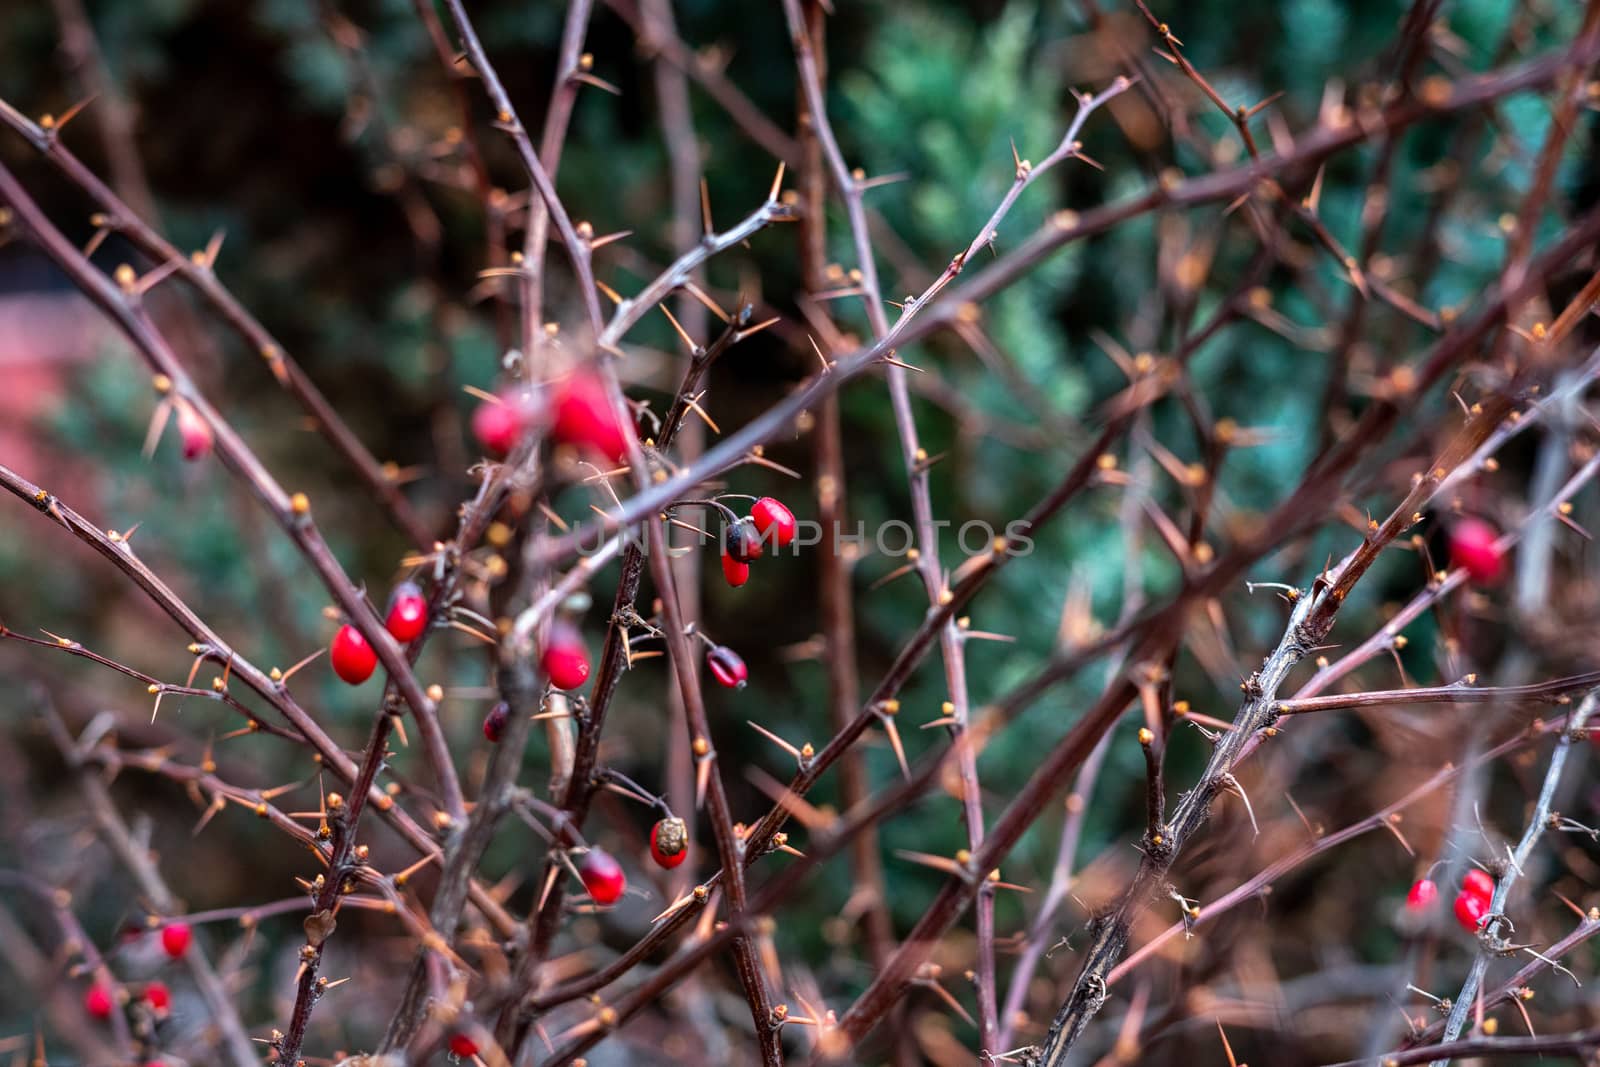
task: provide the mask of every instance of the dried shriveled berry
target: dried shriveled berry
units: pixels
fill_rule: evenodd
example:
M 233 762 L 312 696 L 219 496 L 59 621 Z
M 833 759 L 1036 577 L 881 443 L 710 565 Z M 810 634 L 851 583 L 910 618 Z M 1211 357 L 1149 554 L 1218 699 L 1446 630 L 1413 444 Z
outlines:
M 683 863 L 688 854 L 688 834 L 686 824 L 681 818 L 668 817 L 655 822 L 650 837 L 650 849 L 653 860 L 660 866 L 668 869 L 675 868 Z
M 361 633 L 348 623 L 338 629 L 330 646 L 330 658 L 335 673 L 343 680 L 352 685 L 358 685 L 364 682 L 373 674 L 378 662 L 377 654 Z
M 596 904 L 607 907 L 620 899 L 626 887 L 626 879 L 621 866 L 614 857 L 599 848 L 590 848 L 576 858 L 575 865 L 589 895 Z
M 501 740 L 510 717 L 509 705 L 504 702 L 499 702 L 490 709 L 483 720 L 482 729 L 483 734 L 487 740 L 493 743 L 497 743 Z
M 761 537 L 750 522 L 743 520 L 727 524 L 724 528 L 722 550 L 725 555 L 742 564 L 748 564 L 761 557 L 764 548 Z

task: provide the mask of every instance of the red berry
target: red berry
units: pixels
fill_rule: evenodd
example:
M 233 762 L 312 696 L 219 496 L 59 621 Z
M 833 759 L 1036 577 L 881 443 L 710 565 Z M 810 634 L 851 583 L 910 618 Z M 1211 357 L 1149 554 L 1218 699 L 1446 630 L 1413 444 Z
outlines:
M 366 681 L 373 673 L 378 663 L 377 654 L 360 632 L 350 625 L 345 623 L 337 632 L 330 646 L 330 656 L 335 673 L 343 680 L 352 685 L 358 685 Z
M 428 619 L 427 601 L 420 587 L 412 582 L 406 581 L 397 585 L 391 594 L 384 624 L 393 637 L 402 644 L 409 643 L 419 637 L 426 630 Z
M 668 869 L 677 868 L 688 856 L 688 836 L 686 824 L 681 818 L 668 817 L 655 822 L 650 837 L 650 849 L 652 858 L 660 866 Z
M 1411 912 L 1419 912 L 1428 909 L 1436 900 L 1438 893 L 1437 885 L 1430 879 L 1421 879 L 1413 884 L 1407 896 L 1406 905 Z
M 738 561 L 725 552 L 721 556 L 722 569 L 726 582 L 733 587 L 739 587 L 745 584 L 749 577 L 749 564 Z
M 541 667 L 551 683 L 556 689 L 569 690 L 580 687 L 587 681 L 590 671 L 590 661 L 579 631 L 568 623 L 557 623 L 553 628 L 541 658 Z
M 192 939 L 192 929 L 187 923 L 175 922 L 164 926 L 161 932 L 161 940 L 162 946 L 168 956 L 175 959 L 183 956 L 190 946 Z
M 626 885 L 625 875 L 619 863 L 607 853 L 597 848 L 591 848 L 576 859 L 575 863 L 586 890 L 594 902 L 602 906 L 612 905 L 621 897 Z
M 201 459 L 211 452 L 215 439 L 211 427 L 187 402 L 179 401 L 177 405 L 177 424 L 183 458 L 190 461 Z
M 145 986 L 142 992 L 143 999 L 158 1013 L 165 1013 L 170 1005 L 170 992 L 167 986 L 159 981 L 152 981 Z
M 516 405 L 502 398 L 483 401 L 473 412 L 471 426 L 474 437 L 491 458 L 504 459 L 515 446 L 524 429 L 524 420 Z
M 478 1046 L 468 1035 L 460 1033 L 455 1033 L 449 1038 L 448 1047 L 451 1054 L 457 1057 L 466 1058 L 475 1056 L 478 1052 Z
M 761 537 L 755 530 L 752 524 L 746 521 L 729 523 L 723 530 L 723 554 L 730 556 L 737 562 L 747 564 L 761 557 L 764 547 Z
M 1495 881 L 1488 873 L 1480 869 L 1474 868 L 1468 870 L 1463 876 L 1461 892 L 1481 897 L 1486 901 L 1491 900 L 1495 890 Z
M 550 433 L 556 442 L 591 449 L 612 460 L 617 460 L 626 454 L 625 429 L 611 406 L 604 382 L 593 372 L 578 371 L 556 386 L 553 399 L 554 415 Z
M 1454 900 L 1454 914 L 1459 924 L 1467 931 L 1476 933 L 1489 912 L 1489 899 L 1464 890 Z
M 1502 577 L 1505 567 L 1505 557 L 1497 545 L 1497 533 L 1491 525 L 1480 519 L 1468 517 L 1459 521 L 1451 531 L 1449 548 L 1452 566 L 1465 569 L 1472 582 L 1482 585 L 1495 583 Z
M 725 646 L 712 646 L 707 654 L 707 664 L 718 683 L 729 688 L 744 688 L 747 682 L 748 672 L 746 665 L 739 655 Z
M 486 739 L 493 743 L 499 743 L 509 719 L 510 711 L 509 706 L 504 702 L 499 702 L 492 707 L 485 717 L 482 726 L 482 730 Z
M 793 541 L 797 532 L 797 523 L 792 511 L 775 498 L 764 497 L 757 500 L 751 508 L 750 517 L 764 542 L 783 548 Z
M 94 984 L 86 993 L 84 999 L 84 1005 L 89 1014 L 98 1019 L 108 1019 L 112 1013 L 113 1007 L 113 1000 L 111 992 L 107 987 L 101 984 Z

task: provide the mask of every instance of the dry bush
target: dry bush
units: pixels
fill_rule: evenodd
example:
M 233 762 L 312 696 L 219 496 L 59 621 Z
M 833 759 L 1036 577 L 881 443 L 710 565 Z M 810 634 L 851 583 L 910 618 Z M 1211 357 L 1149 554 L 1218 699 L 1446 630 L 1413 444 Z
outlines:
M 147 384 L 136 416 L 210 472 L 229 521 L 275 525 L 237 565 L 269 574 L 246 619 L 138 521 L 184 505 L 155 492 L 108 515 L 90 487 L 101 456 L 40 452 L 33 472 L 0 455 L 0 484 L 28 505 L 29 565 L 143 599 L 94 632 L 66 637 L 20 571 L 2 592 L 11 720 L 0 936 L 14 1063 L 484 1062 L 1180 1062 L 1448 1062 L 1452 1055 L 1597 1054 L 1600 1022 L 1585 987 L 1600 917 L 1586 722 L 1597 697 L 1593 380 L 1600 210 L 1561 181 L 1584 167 L 1600 9 L 1512 8 L 1492 58 L 1462 43 L 1436 0 L 1412 2 L 1379 55 L 1354 57 L 1320 95 L 1252 96 L 1192 58 L 1183 12 L 1084 4 L 1069 42 L 1027 53 L 1079 82 L 1048 142 L 966 162 L 960 191 L 927 174 L 869 175 L 851 157 L 899 150 L 832 123 L 826 2 L 734 5 L 736 17 L 792 43 L 794 116 L 773 116 L 677 27 L 668 0 L 572 0 L 542 113 L 518 106 L 460 0 L 409 24 L 454 115 L 378 137 L 385 185 L 422 251 L 444 336 L 466 321 L 494 338 L 497 374 L 474 381 L 471 448 L 448 374 L 427 379 L 438 422 L 417 484 L 362 444 L 385 404 L 369 381 L 333 400 L 223 279 L 267 262 L 230 263 L 223 243 L 184 253 L 157 230 L 131 115 L 76 4 L 57 6 L 85 102 L 53 118 L 0 102 L 0 120 L 37 158 L 0 167 L 4 239 L 51 261 L 112 328 Z M 564 145 L 619 86 L 646 90 L 665 150 L 659 171 L 560 182 Z M 1073 364 L 1040 329 L 1094 313 L 1039 306 L 1060 284 L 1128 290 L 1131 310 Z M 721 561 L 751 505 L 734 487 L 782 497 L 806 522 L 795 546 L 769 545 L 729 608 L 742 565 Z M 929 263 L 894 230 L 908 208 L 980 191 L 988 218 Z M 319 25 L 352 71 L 347 119 L 364 129 L 385 112 L 364 32 L 329 5 Z M 418 584 L 428 625 L 406 631 L 350 561 L 363 512 L 392 523 L 362 564 Z M 353 722 L 296 617 L 296 597 L 326 602 L 335 671 L 380 676 Z M 223 379 L 277 385 L 321 437 L 290 448 Z M 712 157 L 762 193 L 733 210 L 701 182 Z M 725 368 L 753 352 L 773 358 L 781 388 L 742 386 Z M 652 867 L 649 837 L 687 825 L 687 861 Z M 585 39 L 600 18 L 638 48 L 590 56 Z M 845 394 L 897 437 L 882 450 L 840 404 Z M 671 237 L 665 259 L 628 232 L 638 211 Z M 91 227 L 40 205 L 36 188 L 89 205 Z M 885 101 L 852 84 L 850 118 L 882 123 Z M 714 108 L 734 143 L 698 138 L 696 108 Z M 92 126 L 113 181 L 74 154 Z M 438 253 L 465 226 L 466 272 Z M 1013 483 L 1044 487 L 1031 506 L 1006 506 Z M 1532 101 L 1549 119 L 1536 134 L 1518 126 Z M 230 330 L 259 365 L 229 363 Z M 618 901 L 609 852 L 634 886 Z M 1018 642 L 999 667 L 988 640 Z

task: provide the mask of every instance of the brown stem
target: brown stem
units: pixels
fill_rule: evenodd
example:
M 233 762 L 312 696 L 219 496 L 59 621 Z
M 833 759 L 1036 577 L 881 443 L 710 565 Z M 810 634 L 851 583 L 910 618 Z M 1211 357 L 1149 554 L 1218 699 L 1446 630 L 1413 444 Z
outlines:
M 393 728 L 393 717 L 383 708 L 375 715 L 358 774 L 342 813 L 329 822 L 332 838 L 331 854 L 312 908 L 313 918 L 325 916 L 329 922 L 324 935 L 312 934 L 313 922 L 306 925 L 308 939 L 301 951 L 296 993 L 288 1030 L 277 1048 L 280 1060 L 296 1064 L 316 1004 L 325 990 L 326 982 L 318 977 L 327 937 L 331 935 L 331 922 L 339 915 L 342 897 L 353 888 L 354 860 L 357 829 L 367 798 L 388 755 L 387 744 Z
M 821 659 L 827 666 L 829 719 L 835 731 L 845 729 L 860 705 L 852 581 L 854 561 L 835 548 L 833 533 L 845 527 L 848 495 L 838 395 L 832 393 L 819 406 L 812 435 L 817 516 L 824 540 L 818 557 L 819 627 L 823 645 Z M 797 229 L 801 272 L 809 299 L 827 290 L 826 163 L 804 90 L 798 94 L 797 116 L 803 213 Z M 894 946 L 894 931 L 889 911 L 882 857 L 876 832 L 869 828 L 855 838 L 850 853 L 854 902 L 859 902 L 870 958 L 875 966 L 883 966 Z M 861 749 L 852 747 L 840 756 L 839 791 L 843 807 L 851 809 L 866 800 L 871 786 Z M 806 31 L 821 79 L 826 71 L 825 9 L 818 0 L 806 0 Z
M 500 662 L 498 682 L 501 695 L 511 710 L 504 733 L 493 749 L 482 791 L 463 832 L 451 838 L 443 857 L 439 882 L 429 914 L 429 922 L 438 937 L 420 944 L 405 989 L 379 1046 L 381 1053 L 408 1046 L 427 1018 L 427 966 L 430 955 L 443 952 L 453 941 L 467 901 L 472 874 L 489 843 L 500 818 L 510 809 L 517 774 L 532 725 L 532 716 L 539 711 L 544 684 L 531 663 L 531 655 L 514 653 Z

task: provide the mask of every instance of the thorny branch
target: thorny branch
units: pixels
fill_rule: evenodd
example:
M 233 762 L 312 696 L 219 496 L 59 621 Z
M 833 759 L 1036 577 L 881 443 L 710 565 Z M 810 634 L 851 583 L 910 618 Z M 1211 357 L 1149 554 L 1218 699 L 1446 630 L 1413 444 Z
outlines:
M 728 949 L 762 1063 L 783 1063 L 785 1034 L 803 1026 L 816 1059 L 844 1058 L 918 986 L 938 985 L 931 956 L 971 904 L 977 1046 L 990 1059 L 1061 1065 L 1107 1000 L 1108 988 L 1176 936 L 1208 923 L 1311 859 L 1374 830 L 1466 774 L 1559 735 L 1523 837 L 1507 857 L 1463 988 L 1447 1018 L 1383 1062 L 1595 1050 L 1596 1032 L 1456 1042 L 1471 1011 L 1501 1002 L 1600 929 L 1593 915 L 1502 984 L 1480 995 L 1490 962 L 1513 949 L 1507 899 L 1544 831 L 1564 825 L 1551 805 L 1600 686 L 1588 660 L 1507 683 L 1410 684 L 1401 630 L 1430 610 L 1440 615 L 1449 666 L 1458 659 L 1460 619 L 1474 609 L 1467 567 L 1435 568 L 1417 528 L 1430 508 L 1464 511 L 1509 441 L 1534 426 L 1549 427 L 1539 497 L 1575 467 L 1554 498 L 1536 502 L 1492 547 L 1505 554 L 1536 525 L 1544 555 L 1558 522 L 1586 538 L 1571 501 L 1600 471 L 1585 401 L 1600 355 L 1564 371 L 1600 291 L 1597 273 L 1550 324 L 1535 321 L 1562 273 L 1600 240 L 1600 211 L 1579 212 L 1545 247 L 1535 248 L 1600 55 L 1600 0 L 1588 4 L 1571 42 L 1523 64 L 1467 74 L 1432 0 L 1416 0 L 1402 25 L 1387 88 L 1326 97 L 1312 126 L 1295 134 L 1270 100 L 1237 105 L 1190 61 L 1175 30 L 1138 3 L 1177 86 L 1223 113 L 1228 153 L 1201 134 L 1163 80 L 1167 69 L 1106 38 L 1114 78 L 1098 94 L 1077 94 L 1064 136 L 1038 164 L 1014 155 L 1010 183 L 977 232 L 936 274 L 920 268 L 865 195 L 883 183 L 851 168 L 827 109 L 827 3 L 783 0 L 800 114 L 795 137 L 767 118 L 713 57 L 683 41 L 663 0 L 610 0 L 652 66 L 672 167 L 676 258 L 627 298 L 596 277 L 595 252 L 627 235 L 597 236 L 556 190 L 581 87 L 614 88 L 591 72 L 589 0 L 569 3 L 541 130 L 528 130 L 461 0 L 443 3 L 463 56 L 429 2 L 416 11 L 462 110 L 460 187 L 472 187 L 485 222 L 484 271 L 506 349 L 512 297 L 521 306 L 520 357 L 507 350 L 502 367 L 538 389 L 578 365 L 599 375 L 615 419 L 637 426 L 622 380 L 625 341 L 646 317 L 676 298 L 684 368 L 656 430 L 627 437 L 623 467 L 590 478 L 599 519 L 568 529 L 551 507 L 562 479 L 539 432 L 527 434 L 460 508 L 454 540 L 434 543 L 397 484 L 271 334 L 216 277 L 217 247 L 186 257 L 157 232 L 147 193 L 128 204 L 64 147 L 60 120 L 32 120 L 0 101 L 0 118 L 100 208 L 89 252 L 70 244 L 9 171 L 0 167 L 0 234 L 30 238 L 108 316 L 146 362 L 161 401 L 185 404 L 211 429 L 220 459 L 281 527 L 388 672 L 364 747 L 352 757 L 274 672 L 244 659 L 137 556 L 125 536 L 100 530 L 48 491 L 0 465 L 0 485 L 107 560 L 189 635 L 197 662 L 219 667 L 212 689 L 176 684 L 65 636 L 42 640 L 0 624 L 0 639 L 30 651 L 54 650 L 141 683 L 156 697 L 208 699 L 246 719 L 246 729 L 307 749 L 350 792 L 327 797 L 311 831 L 271 801 L 281 790 L 242 788 L 159 747 L 139 751 L 49 722 L 60 751 L 79 769 L 140 768 L 212 799 L 201 824 L 230 804 L 249 808 L 324 866 L 304 899 L 197 913 L 192 920 L 308 912 L 287 1031 L 267 1041 L 280 1060 L 301 1061 L 327 980 L 322 955 L 343 908 L 375 908 L 399 919 L 410 960 L 378 1051 L 428 1055 L 450 1035 L 470 1037 L 487 1063 L 570 1063 Z M 832 554 L 818 565 L 831 737 L 803 750 L 761 727 L 797 764 L 760 820 L 737 820 L 699 676 L 699 571 L 668 556 L 669 513 L 791 429 L 812 433 L 819 517 L 835 523 L 848 509 L 841 389 L 878 366 L 885 372 L 911 515 L 925 610 L 863 700 L 852 560 Z M 915 414 L 908 350 L 948 328 L 992 367 L 1007 360 L 980 307 L 1064 247 L 1144 219 L 1158 231 L 1160 289 L 1143 306 L 1152 320 L 1100 345 L 1128 381 L 1072 439 L 1072 460 L 1030 512 L 952 572 L 940 557 L 930 457 Z M 182 279 L 251 346 L 421 553 L 432 572 L 431 618 L 453 614 L 487 537 L 499 569 L 481 637 L 507 718 L 469 803 L 434 691 L 414 671 L 424 639 L 399 644 L 330 551 L 303 495 L 287 492 L 200 388 L 143 296 L 169 274 Z M 1541 720 L 1439 771 L 1382 809 L 1277 857 L 1215 901 L 1191 902 L 1168 879 L 1226 791 L 1258 818 L 1238 773 L 1244 760 L 1296 719 L 1312 729 L 1343 711 L 1438 722 L 1468 707 L 1565 708 L 1590 693 L 1564 722 Z M 697 883 L 606 961 L 553 955 L 570 913 L 564 877 L 603 787 L 633 781 L 601 762 L 601 746 L 639 631 L 664 644 L 683 729 L 662 762 L 664 779 L 697 781 L 718 855 Z M 1407 130 L 1458 115 L 1494 130 L 1508 96 L 1551 88 L 1553 116 L 1515 210 L 1502 215 L 1506 258 L 1470 316 L 1428 306 L 1381 252 L 1384 223 Z M 1001 1008 L 994 895 L 1000 867 L 1074 774 L 1086 793 L 1128 708 L 1142 712 L 1144 826 L 1136 872 L 1091 921 L 1077 976 L 1038 1048 L 999 1049 L 1028 1019 L 1029 985 L 1075 877 L 1086 796 L 1066 815 L 1057 867 Z M 1109 631 L 1070 598 L 1054 654 L 988 705 L 972 706 L 966 643 L 979 637 L 962 613 L 1040 531 L 1093 489 L 1121 491 L 1125 604 Z M 1194 374 L 1203 347 L 1236 322 L 1252 323 L 1328 356 L 1319 454 L 1267 515 L 1242 517 L 1220 478 L 1225 458 L 1255 435 L 1213 415 Z M 960 281 L 1029 188 L 1070 159 L 1096 166 L 1079 141 L 1092 114 L 1152 106 L 1175 142 L 1218 169 L 1185 178 L 1150 153 L 1143 190 L 1082 211 L 1059 211 L 1007 253 Z M 1290 615 L 1230 723 L 1194 711 L 1174 693 L 1188 653 L 1215 679 L 1240 662 L 1222 602 L 1253 567 L 1294 568 L 1315 533 L 1335 517 L 1358 529 L 1361 543 L 1302 589 L 1280 584 Z M 616 561 L 620 571 L 593 686 L 574 704 L 571 764 L 552 752 L 550 805 L 517 784 L 533 720 L 551 713 L 537 660 L 550 624 Z M 842 1017 L 816 1002 L 808 968 L 776 947 L 777 911 L 826 863 L 848 851 L 857 889 L 844 911 L 865 916 L 873 975 Z M 967 847 L 954 859 L 923 856 L 949 876 L 915 924 L 897 938 L 876 838 L 877 826 L 941 785 L 960 803 Z M 823 368 L 704 452 L 698 427 L 713 366 L 733 346 L 774 325 L 797 351 L 812 343 Z M 781 166 L 765 200 L 730 228 L 694 234 L 695 188 L 706 163 L 689 97 L 692 83 Z M 1111 666 L 1100 693 L 1042 752 L 995 819 L 986 818 L 978 763 L 990 738 L 1092 664 Z M 718 304 L 704 268 L 772 224 L 798 221 L 805 332 L 755 311 L 772 299 L 741 292 L 732 314 Z M 1375 632 L 1280 699 L 1293 671 L 1327 648 L 1341 610 L 1379 562 L 1409 550 L 1426 566 L 1424 585 Z M 474 876 L 503 817 L 513 809 L 547 842 L 536 898 L 523 920 Z M 911 762 L 896 726 L 900 695 L 937 642 L 948 744 Z M 411 709 L 438 792 L 431 832 L 380 782 L 403 706 Z M 80 782 L 97 826 L 157 913 L 179 907 L 98 777 Z M 425 905 L 369 863 L 358 821 L 369 804 L 438 875 Z M 1328 160 L 1375 143 L 1355 250 L 1318 208 Z M 7 870 L 0 879 L 42 902 L 98 982 L 116 983 L 59 890 Z M 527 190 L 503 194 L 473 126 L 474 78 L 515 154 Z M 1254 255 L 1208 319 L 1199 315 L 1207 275 L 1236 210 Z M 253 1059 L 222 979 L 198 951 L 188 961 L 233 1061 Z M 1185 720 L 1212 744 L 1203 774 L 1169 811 L 1166 754 Z M 564 247 L 584 328 L 567 344 L 545 262 L 552 232 Z M 1266 284 L 1280 274 L 1302 286 L 1332 325 L 1308 329 L 1270 306 Z M 1139 573 L 1145 525 L 1180 573 L 1175 592 L 1148 598 Z M 1436 343 L 1413 361 L 1367 351 L 1380 315 Z M 874 793 L 861 740 L 875 726 L 891 738 L 903 774 Z M 1178 898 L 1186 917 L 1125 957 L 1136 917 L 1161 898 Z M 89 255 L 107 233 L 122 234 L 152 265 L 102 273 Z M 854 271 L 828 261 L 828 184 L 842 205 Z M 1155 410 L 1170 400 L 1193 435 L 1197 462 L 1158 437 Z M 902 275 L 933 281 L 886 313 L 879 252 Z M 871 337 L 862 344 L 824 307 L 859 295 Z M 1442 256 L 1440 196 L 1415 268 L 1425 278 Z M 806 799 L 838 765 L 842 815 Z M 1388 653 L 1402 673 L 1394 689 L 1355 678 Z M 1319 255 L 1353 290 L 1347 301 L 1330 300 L 1315 272 Z M 1467 415 L 1458 432 L 1435 408 L 1447 382 Z M 1118 1039 L 1137 1042 L 1149 992 L 1139 991 Z M 1399 502 L 1381 522 L 1359 514 L 1355 501 L 1378 494 Z M 797 860 L 755 884 L 755 862 L 783 849 Z M 939 382 L 927 392 L 960 417 L 974 409 Z M 1210 230 L 1184 213 L 1222 203 L 1229 207 Z M 110 1022 L 120 1056 L 136 1051 L 124 1017 Z M 911 1056 L 922 1031 L 906 1027 L 896 1054 Z M 810 833 L 802 853 L 787 844 L 793 822 Z M 659 605 L 640 607 L 647 564 Z M 1136 479 L 1118 467 L 1124 445 L 1136 453 Z M 236 678 L 268 711 L 227 691 Z M 1411 420 L 1416 440 L 1389 442 Z M 1097 36 L 1109 19 L 1088 4 Z

